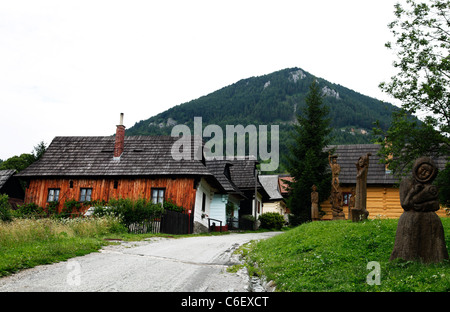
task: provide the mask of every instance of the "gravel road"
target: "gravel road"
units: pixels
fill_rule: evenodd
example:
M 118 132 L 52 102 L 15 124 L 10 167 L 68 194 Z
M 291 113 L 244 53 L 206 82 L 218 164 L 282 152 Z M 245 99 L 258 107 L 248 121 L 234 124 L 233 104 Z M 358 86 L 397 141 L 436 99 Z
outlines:
M 139 242 L 123 242 L 118 245 L 110 245 L 103 248 L 98 252 L 50 265 L 44 265 L 22 271 L 16 274 L 0 279 L 0 291 L 39 292 L 56 291 L 71 292 L 110 292 L 119 291 L 124 292 L 131 291 L 138 292 L 142 291 L 157 292 L 204 292 L 208 291 L 223 292 L 244 292 L 249 291 L 249 283 L 248 276 L 243 272 L 233 273 L 226 272 L 226 268 L 236 263 L 236 259 L 231 257 L 234 250 L 241 245 L 250 241 L 269 238 L 281 232 L 267 232 L 263 233 L 233 234 L 217 236 L 206 236 L 182 238 L 152 238 L 148 240 Z

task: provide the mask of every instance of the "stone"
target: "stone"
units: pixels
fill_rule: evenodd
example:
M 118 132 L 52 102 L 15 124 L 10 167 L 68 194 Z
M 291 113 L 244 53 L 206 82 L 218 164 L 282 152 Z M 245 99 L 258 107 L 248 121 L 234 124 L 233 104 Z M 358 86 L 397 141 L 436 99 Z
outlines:
M 438 172 L 437 168 L 431 158 L 427 157 L 421 157 L 415 161 L 412 172 L 412 176 L 403 180 L 400 184 L 400 202 L 404 211 L 399 220 L 397 228 L 394 247 L 390 257 L 390 261 L 399 258 L 409 261 L 421 261 L 425 263 L 436 263 L 449 258 L 448 252 L 446 247 L 444 231 L 441 220 L 435 211 L 439 209 L 438 190 L 432 183 Z

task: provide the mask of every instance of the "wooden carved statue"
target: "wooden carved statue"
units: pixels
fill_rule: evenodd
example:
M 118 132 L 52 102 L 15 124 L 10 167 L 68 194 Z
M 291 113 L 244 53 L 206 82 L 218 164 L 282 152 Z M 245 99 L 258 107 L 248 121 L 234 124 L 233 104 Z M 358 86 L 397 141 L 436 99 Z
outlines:
M 338 220 L 345 219 L 345 215 L 343 211 L 343 196 L 340 189 L 339 180 L 340 169 L 341 170 L 340 166 L 337 162 L 337 155 L 333 155 L 332 156 L 330 152 L 328 157 L 332 175 L 332 183 L 331 181 L 332 187 L 330 196 L 330 200 L 332 211 L 333 219 Z
M 316 185 L 314 185 L 312 186 L 311 199 L 311 217 L 313 221 L 315 221 L 319 219 L 319 194 L 318 194 Z
M 348 220 L 351 220 L 352 218 L 352 209 L 354 209 L 355 205 L 355 189 L 353 188 L 351 188 L 351 192 L 348 199 Z
M 329 161 L 329 164 L 331 169 L 332 175 L 332 192 L 339 192 L 339 175 L 341 170 L 340 166 L 337 162 L 337 155 L 331 155 L 331 153 L 330 152 L 328 157 Z
M 399 219 L 396 234 L 394 248 L 390 260 L 400 258 L 410 261 L 419 260 L 426 263 L 439 262 L 449 257 L 445 241 L 444 230 L 440 219 L 434 211 L 439 210 L 438 192 L 437 188 L 432 183 L 438 173 L 438 169 L 430 157 L 421 157 L 415 161 L 412 172 L 412 176 L 403 180 L 400 185 L 400 202 L 404 211 Z
M 371 153 L 368 153 L 364 156 L 360 156 L 356 164 L 357 172 L 356 180 L 355 199 L 355 208 L 352 209 L 352 221 L 359 221 L 367 219 L 368 215 L 367 206 L 367 179 L 369 164 L 369 156 L 371 156 Z

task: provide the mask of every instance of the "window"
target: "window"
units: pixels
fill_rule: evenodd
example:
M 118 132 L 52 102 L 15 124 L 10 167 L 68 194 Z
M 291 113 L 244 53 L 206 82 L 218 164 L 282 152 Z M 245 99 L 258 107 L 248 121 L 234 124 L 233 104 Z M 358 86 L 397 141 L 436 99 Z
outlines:
M 207 194 L 203 193 L 202 200 L 202 212 L 205 212 L 206 208 L 205 205 L 206 207 L 206 195 Z
M 113 184 L 114 189 L 117 189 L 118 187 L 118 180 L 114 180 L 114 186 Z
M 165 189 L 157 188 L 152 188 L 152 197 L 151 199 L 153 204 L 159 203 L 162 205 L 164 202 L 165 193 Z
M 348 206 L 350 201 L 350 199 L 352 195 L 350 192 L 344 192 L 342 193 L 343 197 L 343 204 L 344 206 Z
M 80 191 L 80 202 L 89 201 L 91 201 L 92 188 L 81 188 Z
M 60 189 L 52 188 L 50 189 L 48 189 L 48 197 L 47 202 L 49 202 L 58 201 L 59 199 Z

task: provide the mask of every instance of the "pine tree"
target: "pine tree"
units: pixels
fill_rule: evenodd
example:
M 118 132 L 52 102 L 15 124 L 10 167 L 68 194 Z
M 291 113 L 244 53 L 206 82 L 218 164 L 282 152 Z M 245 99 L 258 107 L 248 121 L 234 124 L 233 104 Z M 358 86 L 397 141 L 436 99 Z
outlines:
M 298 124 L 296 124 L 292 135 L 294 139 L 294 143 L 289 148 L 290 152 L 287 156 L 288 169 L 294 180 L 290 185 L 290 195 L 288 200 L 288 204 L 293 215 L 290 222 L 295 225 L 311 220 L 311 202 L 310 197 L 312 184 L 316 184 L 319 195 L 319 203 L 327 199 L 330 193 L 331 185 L 331 174 L 329 170 L 328 153 L 325 149 L 331 141 L 330 132 L 331 134 L 330 121 L 328 118 L 329 108 L 323 105 L 322 96 L 318 84 L 315 80 L 310 86 L 309 92 L 305 100 L 307 105 L 297 117 Z

